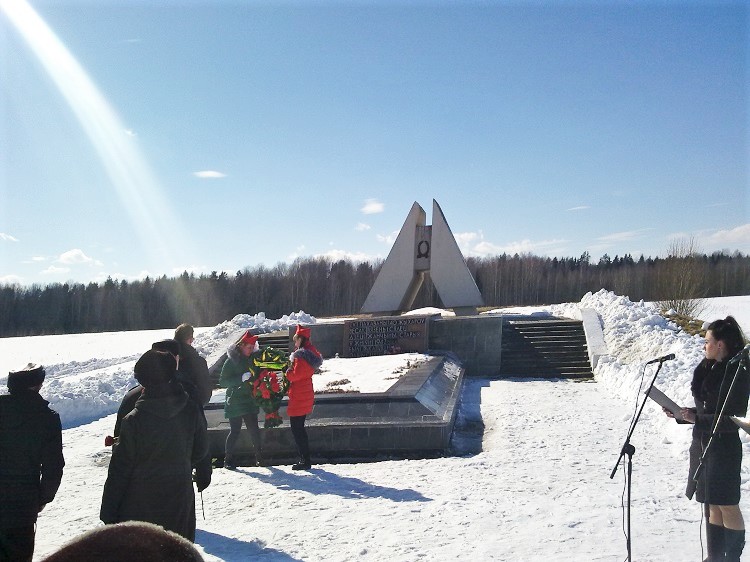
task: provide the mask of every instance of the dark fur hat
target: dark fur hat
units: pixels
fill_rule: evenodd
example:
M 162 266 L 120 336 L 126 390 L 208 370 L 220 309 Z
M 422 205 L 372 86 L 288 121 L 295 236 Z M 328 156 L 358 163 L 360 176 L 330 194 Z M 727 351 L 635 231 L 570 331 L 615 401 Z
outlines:
M 176 373 L 176 360 L 174 356 L 168 352 L 151 349 L 143 354 L 138 360 L 134 367 L 135 378 L 142 386 L 147 387 L 167 383 Z
M 173 339 L 165 339 L 159 341 L 152 344 L 152 349 L 159 351 L 165 351 L 170 353 L 175 356 L 179 355 L 179 344 L 177 340 Z
M 44 562 L 78 562 L 84 560 L 100 560 L 110 562 L 131 562 L 135 560 L 158 562 L 203 562 L 203 558 L 191 542 L 179 535 L 154 524 L 143 522 L 131 521 L 97 527 L 77 537 L 44 559 Z
M 21 370 L 9 372 L 7 383 L 8 390 L 12 392 L 16 390 L 25 389 L 38 386 L 44 381 L 46 374 L 45 369 L 39 365 L 29 363 Z

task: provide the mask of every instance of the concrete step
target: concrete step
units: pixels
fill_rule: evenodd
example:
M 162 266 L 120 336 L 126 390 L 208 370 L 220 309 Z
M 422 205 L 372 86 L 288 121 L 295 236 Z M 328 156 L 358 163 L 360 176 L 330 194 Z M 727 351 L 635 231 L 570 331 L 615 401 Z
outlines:
M 258 344 L 262 347 L 265 346 L 269 346 L 282 351 L 290 352 L 290 345 L 289 330 L 281 330 L 274 332 L 266 333 L 258 335 L 259 340 Z
M 532 321 L 512 321 L 504 323 L 502 338 L 501 376 L 540 377 L 589 378 L 593 376 L 589 361 L 585 335 L 582 322 L 573 320 L 536 320 Z

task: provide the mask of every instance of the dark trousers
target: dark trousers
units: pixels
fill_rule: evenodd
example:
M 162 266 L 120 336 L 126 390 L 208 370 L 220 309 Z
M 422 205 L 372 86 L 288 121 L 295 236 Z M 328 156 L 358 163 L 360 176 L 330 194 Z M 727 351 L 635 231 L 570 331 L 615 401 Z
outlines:
M 306 415 L 300 416 L 292 416 L 289 418 L 292 434 L 301 460 L 309 461 L 310 457 L 308 436 L 304 424 L 305 423 Z
M 0 528 L 0 562 L 31 562 L 33 557 L 35 538 L 35 524 L 26 526 L 11 528 Z
M 246 415 L 235 417 L 229 419 L 230 431 L 227 437 L 225 447 L 225 460 L 228 459 L 232 460 L 236 449 L 236 444 L 241 432 L 243 420 L 248 430 L 256 455 L 262 451 L 261 438 L 257 414 L 246 414 Z

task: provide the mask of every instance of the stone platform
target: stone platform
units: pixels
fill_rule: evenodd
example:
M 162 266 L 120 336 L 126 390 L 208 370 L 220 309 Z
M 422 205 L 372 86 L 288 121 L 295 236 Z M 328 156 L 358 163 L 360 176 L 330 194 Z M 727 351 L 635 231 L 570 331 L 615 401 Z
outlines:
M 429 352 L 432 356 L 429 360 L 412 368 L 384 393 L 371 393 L 316 394 L 314 411 L 307 418 L 306 423 L 313 463 L 400 458 L 424 458 L 443 455 L 448 451 L 464 375 L 464 366 L 457 356 L 449 352 Z M 285 424 L 273 429 L 263 429 L 263 414 L 259 415 L 265 464 L 287 464 L 298 460 L 288 421 L 285 398 L 280 411 Z M 229 429 L 228 421 L 223 417 L 223 393 L 205 407 L 205 414 L 208 421 L 211 456 L 221 459 L 224 455 L 224 445 Z M 238 465 L 249 464 L 253 448 L 244 425 L 239 444 Z

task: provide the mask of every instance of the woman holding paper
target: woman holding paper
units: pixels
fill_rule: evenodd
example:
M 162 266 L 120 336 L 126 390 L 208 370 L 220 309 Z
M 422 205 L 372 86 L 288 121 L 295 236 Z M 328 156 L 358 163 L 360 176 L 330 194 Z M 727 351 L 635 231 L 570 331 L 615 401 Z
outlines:
M 703 503 L 708 514 L 707 535 L 708 560 L 739 561 L 745 541 L 745 524 L 739 507 L 742 448 L 737 426 L 729 416 L 746 416 L 750 383 L 746 357 L 741 361 L 745 340 L 741 329 L 733 316 L 709 323 L 705 338 L 705 357 L 694 370 L 691 388 L 696 404 L 694 408 L 682 408 L 681 413 L 684 422 L 693 423 L 693 438 L 690 450 L 690 468 L 686 495 L 691 499 L 695 493 L 697 501 Z

